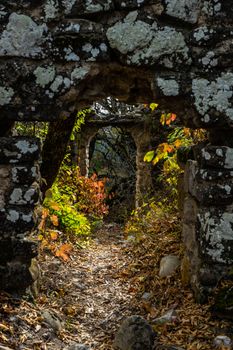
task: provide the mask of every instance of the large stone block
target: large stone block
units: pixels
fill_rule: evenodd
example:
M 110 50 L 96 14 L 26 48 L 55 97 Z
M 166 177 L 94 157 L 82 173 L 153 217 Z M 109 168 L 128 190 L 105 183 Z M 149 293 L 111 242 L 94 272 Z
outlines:
M 32 186 L 28 187 L 24 186 L 25 187 L 14 187 L 10 192 L 7 199 L 8 199 L 8 203 L 11 205 L 27 206 L 31 207 L 35 205 L 38 202 L 40 194 L 40 189 L 38 184 L 34 183 Z
M 31 231 L 34 227 L 35 223 L 35 219 L 34 214 L 32 209 L 25 207 L 15 206 L 11 206 L 13 207 L 7 207 L 6 209 L 2 209 L 0 212 L 0 235 L 3 235 L 3 237 L 7 237 L 15 235 L 22 235 Z
M 38 182 L 40 179 L 39 165 L 35 162 L 30 166 L 25 166 L 21 165 L 17 166 L 12 166 L 10 172 L 11 177 L 11 181 L 15 184 L 29 185 L 33 183 L 34 182 Z
M 219 171 L 221 174 L 222 170 L 228 170 L 233 169 L 233 148 L 232 148 L 225 146 L 200 145 L 193 147 L 195 158 L 201 168 L 215 168 L 220 169 Z
M 199 243 L 200 247 L 200 251 L 202 260 L 208 263 L 218 263 L 224 265 L 232 265 L 233 257 L 233 220 L 232 205 L 231 207 L 221 208 L 200 208 L 197 216 L 198 220 L 197 231 L 197 236 Z
M 28 240 L 24 240 L 12 238 L 0 238 L 0 249 L 1 253 L 0 258 L 0 265 L 6 265 L 11 261 L 15 259 L 20 261 L 23 263 L 28 263 L 30 262 L 32 258 L 36 257 L 38 252 L 37 249 L 37 243 Z
M 39 140 L 35 138 L 23 137 L 9 137 L 11 138 L 2 137 L 0 140 L 0 164 L 17 164 L 30 163 L 34 163 L 34 161 L 39 159 L 40 155 L 40 144 Z
M 30 265 L 26 264 L 22 264 L 21 262 L 16 260 L 12 260 L 11 262 L 6 265 L 8 266 L 0 266 L 0 290 L 11 291 L 25 291 L 25 289 L 33 283 L 33 279 L 29 269 Z

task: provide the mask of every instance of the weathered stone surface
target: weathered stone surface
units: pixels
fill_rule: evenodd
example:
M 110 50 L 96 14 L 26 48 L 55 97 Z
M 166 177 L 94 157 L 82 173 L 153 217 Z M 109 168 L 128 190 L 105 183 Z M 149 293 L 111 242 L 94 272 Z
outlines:
M 121 350 L 152 350 L 153 343 L 156 335 L 151 326 L 140 316 L 134 315 L 135 316 L 128 317 L 122 324 L 118 332 L 115 337 L 114 343 L 113 345 L 114 349 Z
M 49 326 L 56 332 L 60 332 L 62 329 L 62 323 L 58 317 L 54 314 L 53 314 L 49 311 L 48 310 L 44 310 L 42 313 L 42 317 L 45 323 Z
M 34 225 L 35 221 L 33 209 L 40 196 L 39 184 L 35 181 L 39 181 L 39 166 L 38 162 L 40 153 L 40 145 L 37 139 L 33 138 L 27 138 L 15 137 L 13 138 L 0 138 L 0 234 L 0 268 L 1 272 L 0 283 L 0 289 L 9 290 L 25 290 L 35 279 L 30 270 L 31 259 L 37 256 L 37 244 L 23 238 L 29 234 Z
M 12 163 L 10 164 L 23 163 L 33 162 L 39 159 L 40 153 L 40 147 L 39 142 L 36 138 L 18 137 L 12 138 L 0 138 L 0 164 L 7 164 Z
M 215 337 L 213 344 L 214 345 L 216 349 L 222 349 L 220 348 L 225 347 L 227 349 L 231 349 L 232 347 L 232 341 L 228 336 L 222 335 L 218 335 L 220 336 Z
M 14 189 L 10 191 L 8 201 L 10 205 L 33 205 L 37 203 L 39 198 L 40 191 L 39 186 L 36 182 L 29 187 L 14 187 Z
M 2 252 L 0 259 L 0 264 L 6 265 L 4 264 L 6 264 L 14 258 L 26 262 L 30 262 L 30 261 L 33 257 L 37 256 L 37 244 L 33 242 L 25 240 L 20 241 L 16 239 L 6 238 L 4 239 L 0 239 L 0 249 Z
M 20 206 L 16 206 L 18 207 L 8 207 L 7 209 L 3 210 L 0 211 L 0 233 L 4 235 L 5 234 L 8 236 L 11 232 L 11 235 L 15 235 L 25 233 L 29 233 L 33 228 L 35 224 L 35 220 L 33 210 L 32 208 L 24 208 Z
M 35 163 L 31 167 L 27 166 L 12 166 L 11 171 L 11 179 L 14 184 L 30 185 L 31 184 L 35 182 L 39 183 L 40 178 L 39 165 Z
M 233 169 L 233 149 L 229 147 L 223 146 L 215 146 L 207 145 L 206 147 L 200 146 L 193 147 L 195 157 L 199 164 L 201 168 L 218 168 L 222 169 L 223 168 L 227 170 Z
M 92 349 L 88 346 L 83 344 L 77 343 L 78 344 L 73 344 L 64 348 L 63 350 L 90 350 Z
M 233 287 L 226 287 L 221 289 L 215 297 L 215 301 L 213 307 L 212 306 L 212 311 L 214 315 L 220 317 L 218 318 L 223 318 L 232 320 L 233 318 Z
M 196 0 L 155 0 L 152 5 L 146 0 L 137 0 L 117 1 L 105 0 L 101 4 L 95 0 L 81 1 L 52 1 L 48 0 L 35 3 L 27 2 L 8 2 L 1 7 L 0 35 L 0 55 L 7 59 L 0 66 L 1 83 L 0 88 L 0 104 L 4 113 L 13 114 L 15 119 L 46 119 L 51 120 L 52 116 L 47 113 L 49 104 L 60 106 L 62 110 L 69 111 L 80 100 L 93 101 L 100 77 L 110 68 L 116 71 L 123 68 L 122 62 L 131 76 L 130 65 L 138 66 L 138 76 L 142 73 L 151 93 L 144 90 L 144 100 L 148 100 L 155 93 L 158 98 L 187 95 L 188 100 L 183 102 L 183 117 L 191 124 L 208 126 L 226 123 L 232 126 L 231 109 L 232 79 L 230 67 L 232 63 L 231 47 L 232 33 L 230 15 L 231 7 L 227 2 L 214 4 L 210 1 L 200 2 Z M 139 94 L 131 92 L 132 82 L 128 79 L 123 93 L 119 97 L 139 99 Z M 91 94 L 86 90 L 85 95 L 81 94 L 82 86 L 91 80 L 93 84 L 88 84 Z M 179 66 L 185 67 L 185 79 L 180 81 Z M 30 64 L 16 58 L 29 58 L 33 60 Z M 186 106 L 191 110 L 192 118 L 187 117 Z M 161 76 L 156 79 L 158 65 Z M 138 85 L 135 81 L 133 89 L 138 89 Z M 219 25 L 220 21 L 225 23 L 225 26 Z M 11 57 L 15 57 L 14 63 L 11 62 Z M 93 14 L 99 14 L 94 19 Z M 13 109 L 16 104 L 19 109 Z
M 213 208 L 209 209 L 204 208 L 199 211 L 198 217 L 199 235 L 199 239 L 204 260 L 213 260 L 211 261 L 232 265 L 233 247 L 233 228 L 232 230 L 233 216 L 231 210 L 217 209 Z
M 23 264 L 21 261 L 17 261 L 11 260 L 13 261 L 9 262 L 7 266 L 0 266 L 0 288 L 7 291 L 25 291 L 26 288 L 33 283 L 33 279 L 31 275 L 29 270 L 29 266 L 27 264 Z
M 172 275 L 180 265 L 180 261 L 178 257 L 173 255 L 169 255 L 165 256 L 161 259 L 160 264 L 159 276 L 162 277 L 167 277 Z

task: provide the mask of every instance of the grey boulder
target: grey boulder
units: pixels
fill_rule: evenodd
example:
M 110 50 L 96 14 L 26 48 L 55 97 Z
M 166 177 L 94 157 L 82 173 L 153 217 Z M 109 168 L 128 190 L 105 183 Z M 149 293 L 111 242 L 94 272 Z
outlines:
M 137 315 L 133 315 L 124 320 L 117 333 L 113 344 L 113 348 L 119 350 L 152 350 L 155 338 L 156 338 L 156 334 L 153 329 L 142 317 Z

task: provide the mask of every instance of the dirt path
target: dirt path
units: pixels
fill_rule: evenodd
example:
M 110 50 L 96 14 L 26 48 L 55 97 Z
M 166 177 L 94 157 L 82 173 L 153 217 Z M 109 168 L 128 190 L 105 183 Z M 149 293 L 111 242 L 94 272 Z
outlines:
M 123 249 L 127 243 L 124 239 L 121 227 L 114 224 L 108 224 L 98 231 L 90 245 L 86 248 L 75 252 L 67 264 L 50 255 L 43 255 L 41 264 L 43 273 L 42 292 L 34 304 L 27 301 L 19 302 L 13 301 L 16 305 L 12 307 L 12 302 L 2 295 L 6 308 L 1 310 L 2 324 L 0 342 L 14 349 L 45 349 L 65 349 L 75 342 L 89 345 L 92 350 L 110 350 L 114 335 L 121 321 L 125 316 L 133 314 L 139 311 L 133 305 L 132 300 L 135 294 L 130 292 L 130 282 L 123 278 L 123 273 L 128 264 L 127 257 Z M 4 330 L 4 325 L 11 328 Z
M 153 234 L 141 235 L 140 242 L 133 244 L 125 240 L 120 226 L 108 224 L 101 227 L 91 241 L 90 245 L 83 249 L 75 250 L 66 264 L 48 253 L 41 254 L 40 259 L 43 274 L 41 290 L 39 296 L 36 300 L 28 299 L 22 300 L 0 293 L 0 350 L 7 350 L 103 350 L 111 350 L 114 336 L 124 317 L 134 314 L 139 314 L 153 324 L 155 318 L 165 315 L 169 310 L 174 309 L 177 315 L 176 321 L 156 326 L 161 344 L 174 344 L 186 350 L 209 350 L 213 348 L 213 342 L 216 335 L 227 335 L 232 337 L 232 323 L 213 319 L 210 310 L 211 304 L 202 305 L 196 304 L 190 289 L 182 285 L 179 269 L 173 276 L 161 279 L 158 275 L 159 263 L 162 257 L 167 254 L 173 254 L 179 256 L 181 249 L 179 236 L 174 234 L 173 230 L 164 231 L 164 225 Z M 83 348 L 78 348 L 71 344 L 81 344 L 88 346 Z M 142 296 L 149 293 L 151 297 L 149 301 Z M 1 345 L 7 346 L 11 349 L 2 348 Z M 172 349 L 177 348 L 172 346 L 165 349 Z

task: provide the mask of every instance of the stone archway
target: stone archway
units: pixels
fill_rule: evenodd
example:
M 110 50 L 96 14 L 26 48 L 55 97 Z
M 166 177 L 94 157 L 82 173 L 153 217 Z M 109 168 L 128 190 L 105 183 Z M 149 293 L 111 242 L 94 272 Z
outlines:
M 143 160 L 146 153 L 151 147 L 152 140 L 151 129 L 150 127 L 142 117 L 142 112 L 139 117 L 134 117 L 130 120 L 129 116 L 122 116 L 119 121 L 117 115 L 115 115 L 115 120 L 111 115 L 111 121 L 108 121 L 108 118 L 104 121 L 96 116 L 90 120 L 86 121 L 85 125 L 81 128 L 80 139 L 78 150 L 78 164 L 80 168 L 81 175 L 88 176 L 89 172 L 89 149 L 91 141 L 102 127 L 111 126 L 116 126 L 121 128 L 132 136 L 136 146 L 136 188 L 135 205 L 137 206 L 153 191 L 152 176 L 151 165 L 147 163 Z
M 162 109 L 166 107 L 181 116 L 184 125 L 197 128 L 202 127 L 209 130 L 209 143 L 200 145 L 194 149 L 195 161 L 189 162 L 186 171 L 186 197 L 184 219 L 184 240 L 192 287 L 202 296 L 212 288 L 221 276 L 226 275 L 233 264 L 233 216 L 232 212 L 233 194 L 232 176 L 233 164 L 232 134 L 233 118 L 232 98 L 233 92 L 232 26 L 233 10 L 230 0 L 220 1 L 179 0 L 129 1 L 122 2 L 107 0 L 100 3 L 95 0 L 87 1 L 58 1 L 42 0 L 34 2 L 24 0 L 18 1 L 10 0 L 0 5 L 0 118 L 2 127 L 0 140 L 1 192 L 0 222 L 1 226 L 0 252 L 7 252 L 2 256 L 0 285 L 3 289 L 7 280 L 10 288 L 19 288 L 13 277 L 18 276 L 17 281 L 23 280 L 25 275 L 29 277 L 30 258 L 36 254 L 33 247 L 24 241 L 23 236 L 29 233 L 33 224 L 33 208 L 37 198 L 34 182 L 38 182 L 38 172 L 39 146 L 37 140 L 31 139 L 6 137 L 14 120 L 41 120 L 53 121 L 57 126 L 53 141 L 58 145 L 68 129 L 67 125 L 77 109 L 87 106 L 98 99 L 111 95 L 127 102 L 145 102 L 158 101 Z

